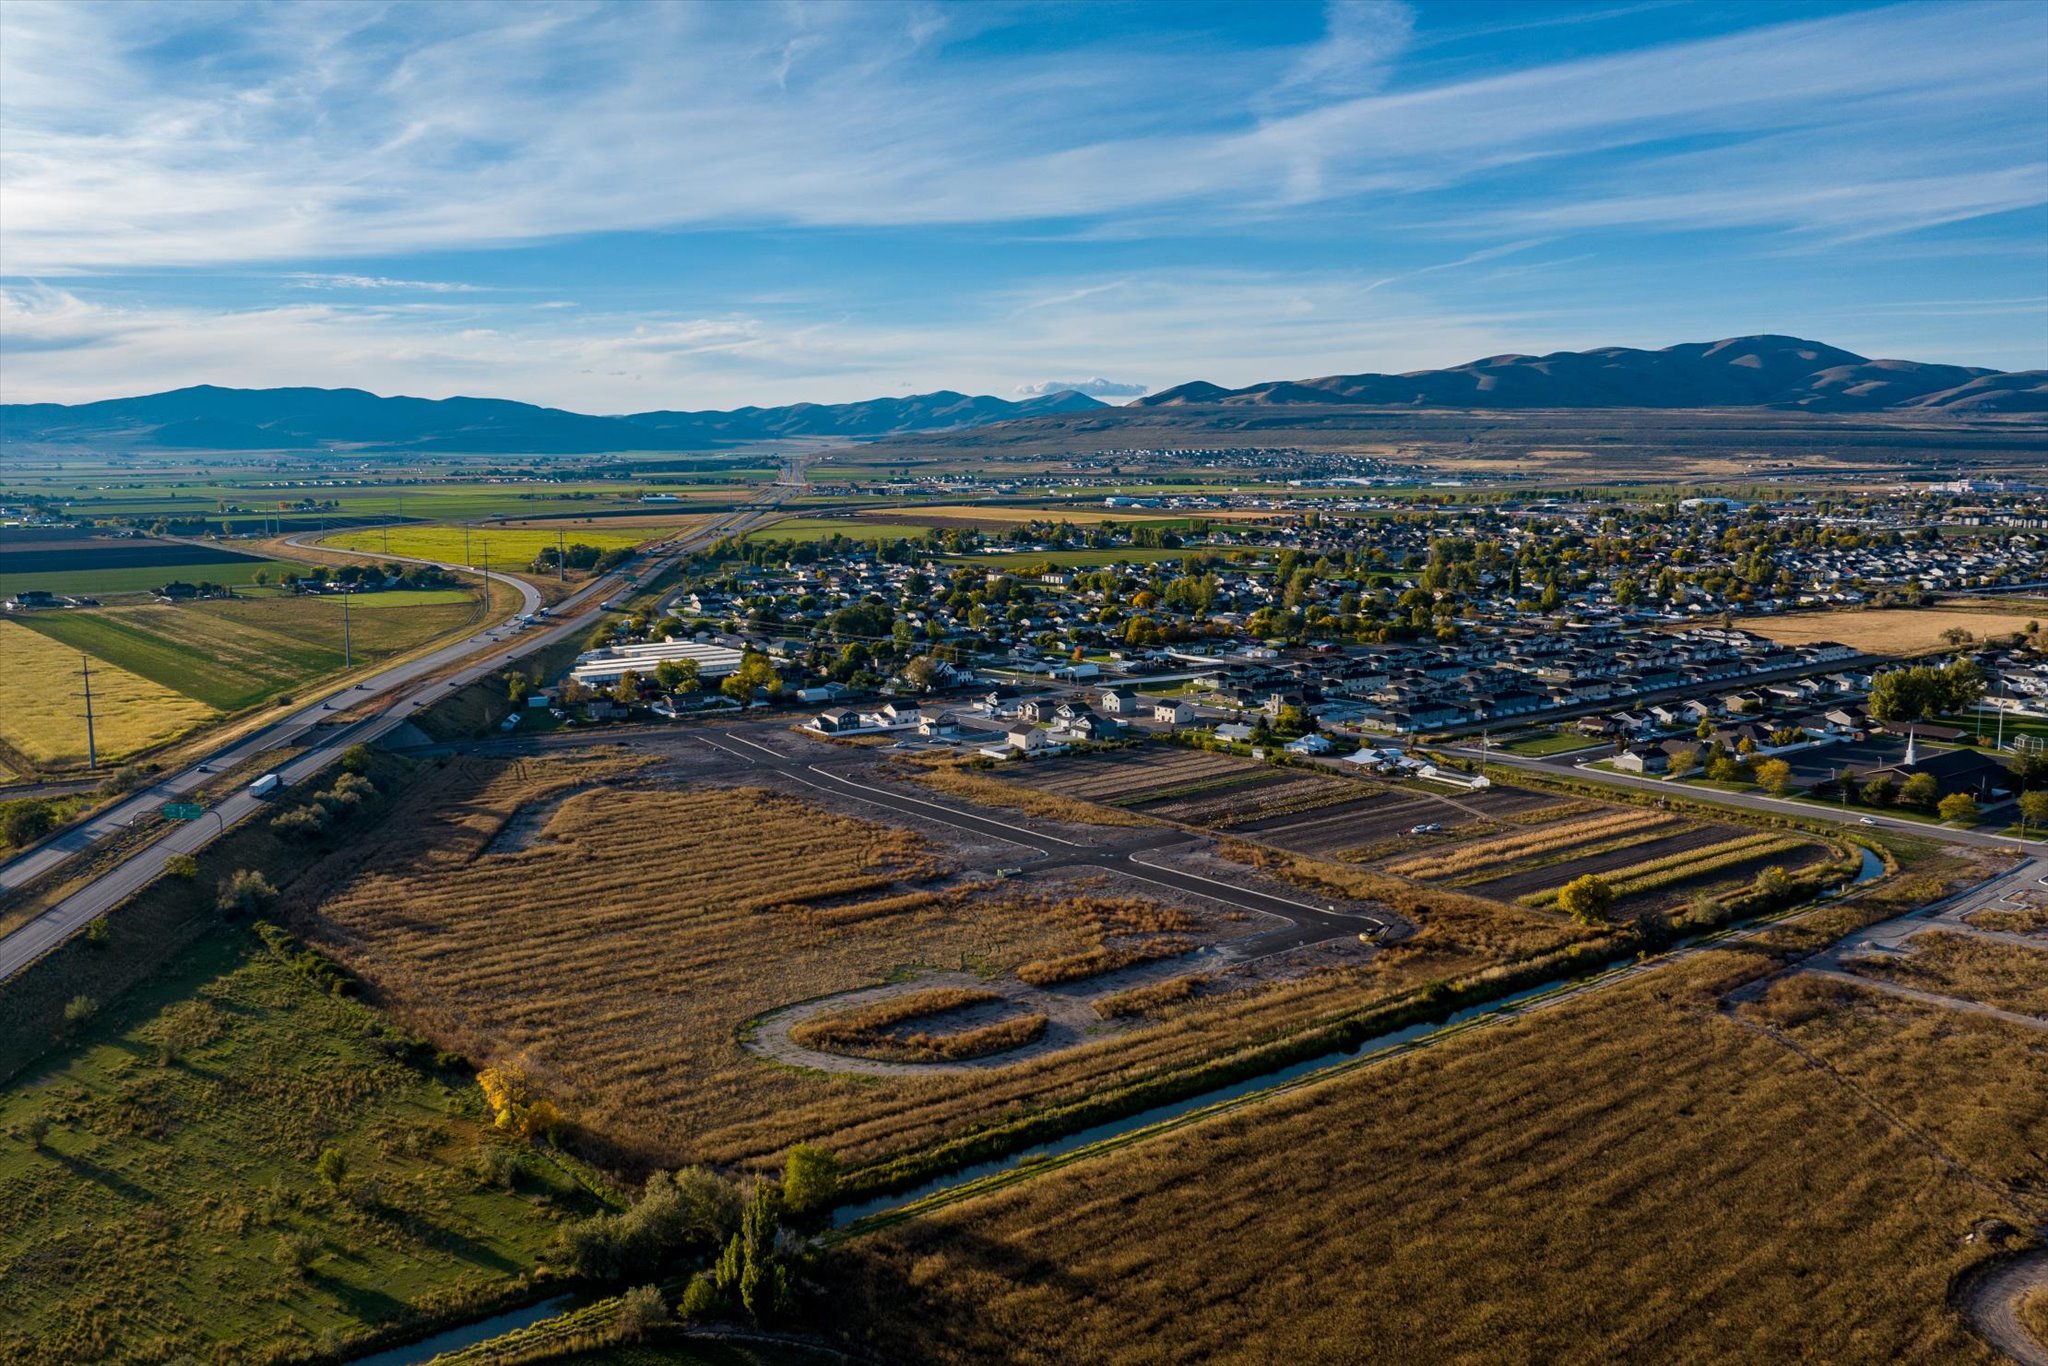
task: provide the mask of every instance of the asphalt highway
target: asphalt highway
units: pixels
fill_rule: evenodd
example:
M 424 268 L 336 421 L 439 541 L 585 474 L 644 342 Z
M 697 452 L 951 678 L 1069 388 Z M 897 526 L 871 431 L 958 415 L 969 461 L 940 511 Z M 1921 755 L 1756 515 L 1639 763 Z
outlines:
M 504 626 L 483 630 L 424 656 L 391 666 L 211 753 L 189 767 L 133 793 L 105 811 L 0 866 L 0 894 L 14 891 L 140 821 L 156 822 L 160 808 L 215 781 L 215 776 L 286 748 L 302 751 L 274 770 L 287 786 L 309 779 L 337 760 L 346 747 L 375 740 L 408 721 L 419 709 L 511 662 L 589 629 L 627 574 L 658 574 L 681 555 L 719 537 L 742 533 L 778 516 L 777 505 L 795 486 L 775 485 L 764 498 L 671 541 L 659 559 L 637 560 L 593 581 L 551 610 L 558 614 L 547 627 L 515 632 Z M 140 848 L 30 922 L 0 939 L 0 983 L 6 980 L 159 876 L 167 855 L 196 852 L 268 805 L 241 786 L 209 807 L 203 820 L 182 823 Z M 505 577 L 521 590 L 526 612 L 538 611 L 541 596 L 529 583 Z M 353 722 L 338 718 L 335 708 L 355 710 L 367 703 L 379 709 Z M 466 566 L 442 564 L 452 572 L 473 572 Z

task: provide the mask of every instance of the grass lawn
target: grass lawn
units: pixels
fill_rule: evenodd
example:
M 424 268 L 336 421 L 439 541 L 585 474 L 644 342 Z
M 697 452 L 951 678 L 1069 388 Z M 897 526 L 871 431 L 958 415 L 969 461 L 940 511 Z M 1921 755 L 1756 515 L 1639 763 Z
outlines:
M 541 550 L 557 548 L 558 538 L 556 531 L 438 525 L 411 525 L 387 529 L 377 529 L 348 531 L 325 537 L 319 545 L 357 552 L 372 558 L 386 553 L 458 564 L 481 565 L 487 552 L 493 565 L 511 571 L 528 566 Z M 580 527 L 562 531 L 560 539 L 568 544 L 590 545 L 602 551 L 632 548 L 659 534 L 653 529 L 610 531 Z
M 947 563 L 1013 568 L 1046 564 L 1067 568 L 1099 566 L 1114 563 L 1153 563 L 1166 560 L 1176 560 L 1216 548 L 1201 546 L 1172 549 L 1123 547 L 1072 550 L 1028 551 L 946 556 Z
M 1972 713 L 1968 715 L 1948 715 L 1935 718 L 1936 724 L 1953 727 L 1964 731 L 1966 736 L 1983 735 L 1988 740 L 1994 740 L 2001 734 L 2001 722 L 1997 713 Z M 2048 740 L 2048 719 L 2007 715 L 2003 719 L 2002 732 L 2009 742 L 2014 737 L 2023 735 Z
M 1580 735 L 1560 733 L 1535 737 L 1512 742 L 1499 747 L 1513 753 L 1536 757 L 1599 748 L 1606 742 Z
M 596 1208 L 576 1185 L 528 1151 L 507 1149 L 516 1164 L 510 1188 L 479 1174 L 486 1114 L 468 1075 L 422 1069 L 377 1012 L 334 995 L 247 929 L 216 934 L 83 1027 L 77 1037 L 0 1095 L 0 1299 L 0 1360 L 43 1361 L 256 1360 L 343 1346 L 370 1329 L 438 1310 L 451 1311 L 502 1291 L 533 1266 L 561 1219 Z M 339 1149 L 348 1167 L 337 1188 L 317 1175 L 314 1162 L 326 1148 Z
M 258 557 L 196 565 L 151 566 L 72 570 L 49 573 L 0 575 L 0 597 L 21 589 L 38 588 L 60 594 L 93 596 L 148 592 L 170 581 L 198 582 L 202 580 L 238 587 L 254 583 L 258 572 L 274 583 L 286 573 L 303 571 L 304 565 Z
M 149 604 L 39 613 L 22 624 L 72 651 L 81 651 L 222 712 L 248 707 L 343 667 L 341 598 L 295 595 L 176 604 Z M 476 615 L 476 596 L 467 589 L 418 593 L 369 594 L 352 600 L 348 608 L 350 653 L 357 665 L 396 655 L 469 623 Z M 102 714 L 119 722 L 132 704 L 110 704 Z
M 0 621 L 0 705 L 0 744 L 17 752 L 33 767 L 53 767 L 84 763 L 87 756 L 87 737 L 82 704 L 81 650 L 20 622 Z M 187 732 L 217 717 L 218 709 L 140 673 L 97 659 L 93 667 L 94 731 L 100 762 L 109 763 Z M 54 620 L 69 613 L 50 613 L 37 621 Z

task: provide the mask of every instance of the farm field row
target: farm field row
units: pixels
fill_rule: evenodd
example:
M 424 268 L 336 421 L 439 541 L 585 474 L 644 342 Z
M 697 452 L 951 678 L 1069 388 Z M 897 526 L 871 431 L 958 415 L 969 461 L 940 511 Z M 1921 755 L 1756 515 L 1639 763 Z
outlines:
M 285 574 L 304 571 L 303 564 L 261 557 L 240 557 L 198 565 L 69 569 L 47 573 L 16 573 L 0 575 L 0 597 L 29 589 L 39 589 L 61 595 L 94 596 L 145 594 L 173 579 L 196 583 L 202 580 L 235 588 L 280 581 Z
M 1708 1007 L 1772 965 L 1768 955 L 1711 951 L 1527 1017 L 1039 1175 L 853 1241 L 837 1304 L 844 1318 L 920 1361 L 1328 1360 L 1333 1342 L 1361 1360 L 1994 1360 L 1950 1305 L 1949 1285 L 1994 1248 L 1957 1230 L 2037 1224 L 2048 1165 L 2048 1084 L 2048 1061 L 2037 1033 L 1850 988 L 1813 993 L 1796 978 L 1734 1012 Z
M 1703 860 L 1688 876 L 1639 877 L 1622 898 L 1621 912 L 1629 915 L 1671 905 L 1683 896 L 1745 883 L 1770 864 L 1707 857 L 1750 831 L 1722 824 L 1686 822 L 1674 815 L 1632 806 L 1569 799 L 1500 784 L 1475 792 L 1434 792 L 1415 784 L 1388 785 L 1299 768 L 1277 768 L 1228 755 L 1148 747 L 1045 761 L 1005 771 L 1004 780 L 1115 809 L 1220 831 L 1288 852 L 1349 863 L 1445 890 L 1462 888 L 1495 902 L 1547 907 L 1556 888 L 1584 874 L 1626 876 L 1655 858 L 1682 863 L 1679 855 L 1698 850 Z M 1776 841 L 1766 852 L 1789 871 L 1811 865 L 1831 852 L 1822 842 L 1795 838 Z
M 287 595 L 46 612 L 22 618 L 23 626 L 224 712 L 246 707 L 343 666 L 343 601 L 336 595 Z M 466 590 L 387 595 L 403 601 L 380 602 L 381 594 L 353 595 L 347 605 L 350 656 L 360 665 L 397 655 L 475 620 L 478 597 Z

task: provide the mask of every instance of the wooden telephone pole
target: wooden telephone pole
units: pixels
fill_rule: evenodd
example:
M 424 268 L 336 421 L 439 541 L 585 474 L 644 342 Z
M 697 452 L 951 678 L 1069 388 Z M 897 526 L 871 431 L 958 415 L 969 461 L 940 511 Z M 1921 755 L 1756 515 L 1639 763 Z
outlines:
M 96 770 L 97 766 L 94 719 L 90 683 L 90 656 L 81 653 L 83 683 L 84 715 L 87 729 L 89 770 Z

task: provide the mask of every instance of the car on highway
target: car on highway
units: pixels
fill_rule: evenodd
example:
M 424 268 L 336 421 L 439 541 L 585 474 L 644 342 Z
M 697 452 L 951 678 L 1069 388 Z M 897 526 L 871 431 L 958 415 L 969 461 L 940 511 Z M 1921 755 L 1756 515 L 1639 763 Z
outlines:
M 1422 835 L 1442 832 L 1443 826 L 1439 823 L 1432 822 L 1418 825 L 1411 827 L 1408 833 L 1412 835 Z
M 1859 824 L 1866 826 L 1875 826 L 1879 824 L 1877 820 L 1869 816 L 1859 817 Z

